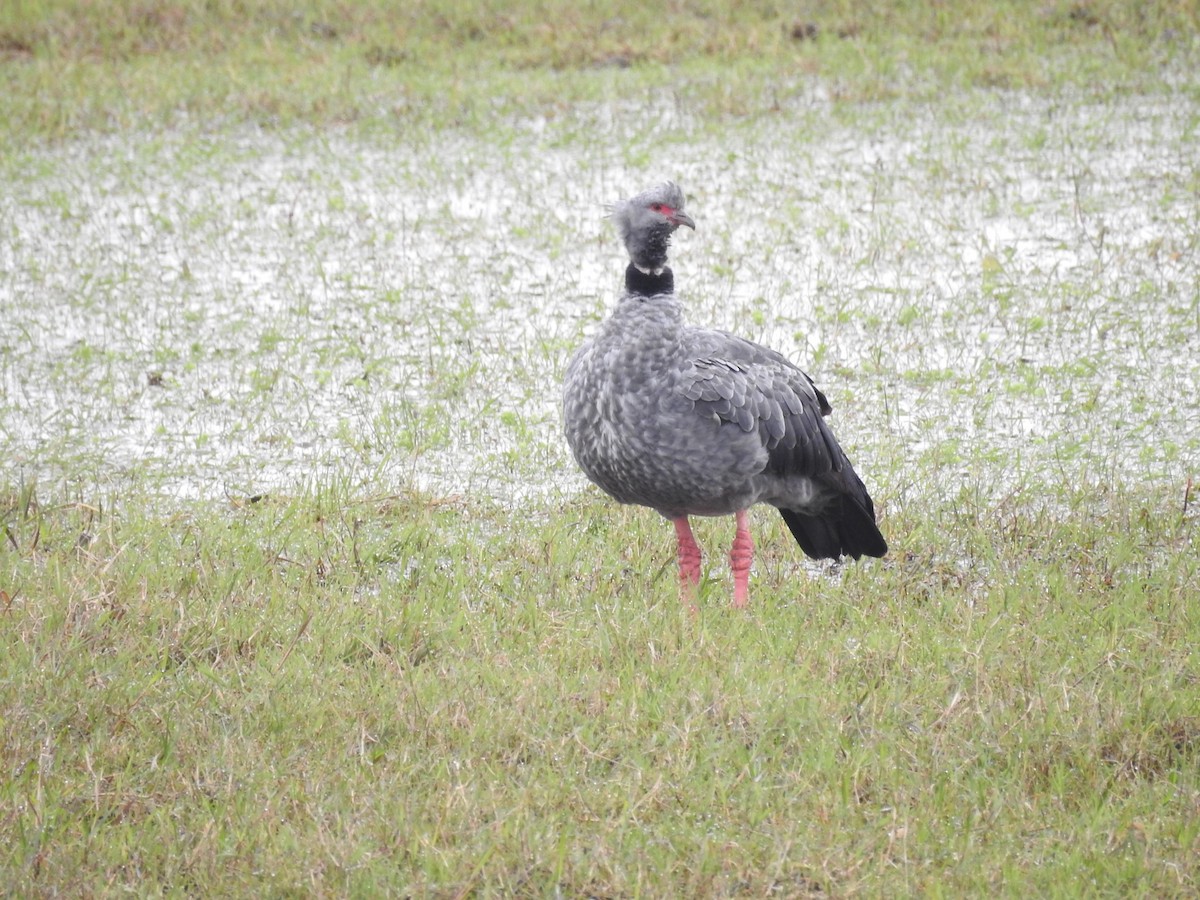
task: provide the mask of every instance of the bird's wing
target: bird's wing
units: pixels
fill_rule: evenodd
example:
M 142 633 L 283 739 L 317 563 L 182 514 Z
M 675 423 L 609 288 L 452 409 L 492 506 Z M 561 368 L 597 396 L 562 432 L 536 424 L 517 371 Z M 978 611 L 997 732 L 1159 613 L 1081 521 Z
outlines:
M 774 351 L 722 332 L 694 332 L 692 349 L 706 351 L 701 355 L 692 355 L 685 364 L 679 386 L 684 396 L 693 402 L 696 413 L 736 425 L 745 433 L 757 433 L 768 455 L 766 470 L 780 475 L 799 474 L 814 477 L 840 472 L 847 464 L 845 456 L 824 420 L 831 407 L 809 376 Z

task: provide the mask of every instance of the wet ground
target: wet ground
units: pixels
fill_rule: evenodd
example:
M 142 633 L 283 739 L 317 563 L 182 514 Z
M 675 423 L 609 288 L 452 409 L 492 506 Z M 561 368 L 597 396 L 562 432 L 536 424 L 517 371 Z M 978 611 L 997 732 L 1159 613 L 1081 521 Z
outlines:
M 673 265 L 694 320 L 742 333 L 786 352 L 813 375 L 835 404 L 835 428 L 876 494 L 900 502 L 915 493 L 970 484 L 989 492 L 1058 479 L 1120 479 L 1181 485 L 1200 466 L 1200 107 L 1193 86 L 1170 96 L 1046 97 L 996 91 L 952 95 L 943 103 L 833 106 L 817 91 L 799 91 L 777 114 L 706 122 L 670 96 L 577 108 L 476 132 L 413 135 L 402 130 L 120 134 L 33 150 L 4 164 L 0 209 L 0 476 L 118 493 L 132 486 L 169 498 L 245 497 L 336 480 L 368 492 L 416 489 L 513 501 L 582 485 L 560 437 L 557 387 L 569 353 L 616 297 L 625 260 L 603 217 L 604 204 L 669 176 L 684 186 L 698 229 L 677 239 Z

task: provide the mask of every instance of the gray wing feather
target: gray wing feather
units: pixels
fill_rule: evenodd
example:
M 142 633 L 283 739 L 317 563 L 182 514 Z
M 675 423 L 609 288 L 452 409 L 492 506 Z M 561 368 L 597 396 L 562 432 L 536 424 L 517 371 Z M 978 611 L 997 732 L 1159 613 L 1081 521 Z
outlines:
M 808 376 L 780 354 L 722 332 L 693 332 L 711 353 L 693 358 L 685 365 L 680 386 L 682 394 L 694 403 L 697 412 L 735 425 L 746 434 L 757 431 L 768 454 L 767 469 L 777 473 L 817 476 L 842 470 L 845 457 L 823 419 L 830 410 L 827 401 Z

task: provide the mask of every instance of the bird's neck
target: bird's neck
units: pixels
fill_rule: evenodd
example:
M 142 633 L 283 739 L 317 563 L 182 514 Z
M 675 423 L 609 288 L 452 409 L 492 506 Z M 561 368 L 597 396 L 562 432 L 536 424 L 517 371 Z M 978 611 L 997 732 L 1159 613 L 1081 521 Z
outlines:
M 657 295 L 673 293 L 673 274 L 670 268 L 665 266 L 657 270 L 649 272 L 643 270 L 631 262 L 626 269 L 625 278 L 626 290 L 628 294 L 649 297 Z
M 643 271 L 656 271 L 665 267 L 668 260 L 670 242 L 675 226 L 663 224 L 658 226 L 641 229 L 634 233 L 625 235 L 625 244 L 631 260 Z

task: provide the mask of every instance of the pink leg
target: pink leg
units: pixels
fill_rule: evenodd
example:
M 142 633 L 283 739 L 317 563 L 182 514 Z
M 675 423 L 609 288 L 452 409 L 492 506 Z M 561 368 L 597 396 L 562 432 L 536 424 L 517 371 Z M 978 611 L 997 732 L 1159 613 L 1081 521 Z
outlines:
M 687 517 L 682 516 L 673 520 L 677 536 L 679 568 L 682 594 L 690 602 L 694 601 L 701 576 L 701 551 L 696 542 Z
M 735 589 L 733 604 L 735 608 L 744 608 L 748 602 L 748 582 L 754 547 L 748 524 L 748 516 L 745 510 L 741 510 L 736 513 L 736 533 L 730 554 L 731 567 L 733 572 Z

